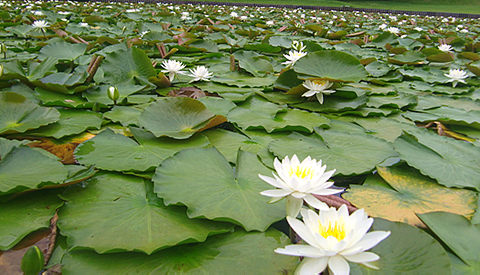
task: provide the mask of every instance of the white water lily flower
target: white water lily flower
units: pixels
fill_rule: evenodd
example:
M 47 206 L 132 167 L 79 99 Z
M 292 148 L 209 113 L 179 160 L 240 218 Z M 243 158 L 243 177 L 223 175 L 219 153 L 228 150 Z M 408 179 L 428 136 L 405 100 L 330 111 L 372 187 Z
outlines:
M 287 216 L 296 217 L 301 209 L 304 200 L 309 205 L 315 208 L 324 210 L 329 209 L 327 205 L 316 198 L 312 195 L 330 195 L 342 192 L 344 189 L 336 189 L 330 188 L 334 183 L 327 180 L 335 173 L 335 169 L 325 172 L 327 165 L 322 165 L 322 161 L 317 161 L 309 156 L 300 162 L 295 154 L 290 161 L 287 155 L 281 162 L 275 157 L 274 166 L 278 176 L 272 172 L 274 178 L 265 176 L 259 174 L 260 178 L 269 184 L 279 189 L 264 190 L 260 194 L 274 198 L 271 202 L 275 202 L 287 197 Z
M 284 248 L 277 248 L 275 252 L 281 254 L 293 256 L 300 256 L 304 257 L 295 274 L 305 275 L 318 274 L 322 272 L 327 266 L 331 272 L 336 275 L 344 275 L 349 274 L 350 270 L 348 261 L 362 264 L 370 268 L 379 269 L 370 262 L 374 262 L 380 258 L 376 253 L 365 252 L 375 246 L 390 235 L 390 231 L 379 231 L 367 232 L 373 223 L 373 218 L 369 218 L 362 208 L 349 215 L 346 205 L 343 205 L 337 210 L 333 208 L 317 213 L 309 209 L 302 209 L 302 215 L 304 222 L 292 217 L 287 217 L 287 221 L 291 227 L 307 244 L 299 244 L 289 245 Z
M 386 29 L 388 30 L 387 31 L 393 34 L 397 34 L 401 32 L 400 31 L 398 28 L 394 27 L 390 27 Z
M 335 92 L 335 90 L 327 90 L 334 84 L 332 83 L 331 83 L 327 80 L 307 80 L 302 84 L 306 89 L 307 87 L 308 91 L 301 95 L 304 97 L 310 97 L 314 95 L 316 96 L 320 104 L 323 104 L 323 94 L 330 94 Z
M 268 21 L 266 21 L 266 25 L 269 26 L 273 26 L 274 25 L 274 21 L 270 20 Z
M 292 41 L 292 46 L 291 44 L 292 49 L 299 51 L 299 52 L 303 52 L 306 48 L 306 46 L 304 46 L 303 42 L 296 41 Z
M 37 20 L 33 22 L 32 27 L 35 27 L 33 28 L 44 30 L 44 28 L 45 28 L 49 27 L 49 23 L 44 20 Z
M 208 70 L 205 66 L 197 66 L 196 68 L 188 70 L 190 71 L 190 75 L 188 75 L 194 78 L 194 79 L 189 82 L 202 81 L 209 81 L 213 74 L 210 72 Z
M 181 62 L 174 60 L 164 60 L 161 65 L 161 67 L 165 70 L 161 70 L 161 72 L 166 73 L 168 73 L 169 79 L 171 81 L 173 81 L 174 77 L 178 74 L 183 74 L 185 73 L 181 70 L 185 68 L 185 65 Z
M 467 73 L 464 71 L 460 69 L 450 69 L 448 74 L 444 74 L 445 76 L 449 78 L 450 79 L 446 82 L 452 82 L 452 86 L 454 87 L 456 86 L 458 82 L 467 83 L 463 80 L 468 77 Z
M 424 31 L 423 30 L 421 27 L 416 27 L 413 29 L 420 32 L 420 31 Z
M 452 47 L 450 45 L 446 44 L 440 44 L 438 47 L 439 50 L 443 52 L 450 52 L 452 51 Z
M 288 54 L 284 54 L 284 57 L 288 60 L 282 63 L 283 64 L 288 66 L 286 67 L 290 67 L 294 65 L 300 58 L 304 57 L 307 53 L 300 51 L 295 50 L 291 50 Z

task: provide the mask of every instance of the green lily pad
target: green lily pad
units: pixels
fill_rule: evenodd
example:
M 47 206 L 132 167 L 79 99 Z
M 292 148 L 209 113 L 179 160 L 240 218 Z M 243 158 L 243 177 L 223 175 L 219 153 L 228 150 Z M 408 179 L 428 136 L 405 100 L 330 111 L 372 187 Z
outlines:
M 322 160 L 328 169 L 336 169 L 336 174 L 347 175 L 353 175 L 365 173 L 373 170 L 376 165 L 388 158 L 396 155 L 391 145 L 384 141 L 363 133 L 352 133 L 340 131 L 327 130 L 307 136 L 297 133 L 293 133 L 286 137 L 275 140 L 269 145 L 269 150 L 282 160 L 286 156 L 291 156 L 296 154 L 301 160 L 309 156 L 318 160 Z
M 185 214 L 185 209 L 177 206 L 165 207 L 162 201 L 152 191 L 152 183 L 141 178 L 114 174 L 100 174 L 89 180 L 86 187 L 76 186 L 67 190 L 61 197 L 66 200 L 65 206 L 59 212 L 58 226 L 70 247 L 86 247 L 94 249 L 98 253 L 125 251 L 140 251 L 150 254 L 158 250 L 183 243 L 202 242 L 210 235 L 226 232 L 232 230 L 232 225 L 203 220 L 197 220 L 189 219 Z
M 280 131 L 288 131 L 295 130 L 312 133 L 314 127 L 328 127 L 329 119 L 318 114 L 296 109 L 289 109 L 285 108 L 285 105 L 278 105 L 271 103 L 264 99 L 257 96 L 251 98 L 245 103 L 230 111 L 228 115 L 228 120 L 235 123 L 243 129 L 253 129 L 264 128 L 267 132 Z
M 67 136 L 81 133 L 88 129 L 99 129 L 101 126 L 103 121 L 100 114 L 93 112 L 84 110 L 64 109 L 57 109 L 60 113 L 60 119 L 56 122 L 52 124 L 30 131 L 26 134 L 30 135 L 46 137 L 53 137 L 57 139 Z
M 50 57 L 57 58 L 55 59 L 74 60 L 84 54 L 85 50 L 87 49 L 87 45 L 82 43 L 80 44 L 73 44 L 64 41 L 51 43 L 43 47 L 40 51 L 41 56 Z
M 123 82 L 134 79 L 137 80 L 146 85 L 151 84 L 148 80 L 149 77 L 154 77 L 157 75 L 151 61 L 142 49 L 135 48 L 130 48 L 126 50 L 119 50 L 108 54 L 100 67 L 104 73 L 104 77 L 103 81 L 110 83 L 112 85 L 116 85 Z
M 39 192 L 30 193 L 3 203 L 0 203 L 0 221 L 2 225 L 0 228 L 0 250 L 8 250 L 14 246 L 30 233 L 50 226 L 50 220 L 54 215 L 56 211 L 63 203 L 57 196 L 57 192 L 47 191 L 37 191 Z
M 226 159 L 215 148 L 197 149 L 185 150 L 166 160 L 157 169 L 153 178 L 156 193 L 169 205 L 181 203 L 188 207 L 188 216 L 194 218 L 201 217 L 214 220 L 234 222 L 241 225 L 248 231 L 255 230 L 264 231 L 273 223 L 285 217 L 285 203 L 268 204 L 269 198 L 262 196 L 260 192 L 270 187 L 259 178 L 258 174 L 268 175 L 272 172 L 263 166 L 253 153 L 239 151 L 235 172 Z
M 468 187 L 474 188 L 480 191 L 480 171 L 478 168 L 480 165 L 480 148 L 468 143 L 432 133 L 427 130 L 416 129 L 409 131 L 398 138 L 394 143 L 395 150 L 399 153 L 400 157 L 404 160 L 411 166 L 416 168 L 423 174 L 435 179 L 441 184 L 448 187 L 457 187 L 461 188 Z
M 372 230 L 391 231 L 391 235 L 386 239 L 370 250 L 380 256 L 379 262 L 374 263 L 379 269 L 375 270 L 356 264 L 351 263 L 351 274 L 442 274 L 450 274 L 450 263 L 449 256 L 439 243 L 431 236 L 425 232 L 415 227 L 402 223 L 389 221 L 377 218 L 372 226 Z
M 184 139 L 188 138 L 204 127 L 215 115 L 209 111 L 204 104 L 197 100 L 185 97 L 174 97 L 170 98 L 160 98 L 145 109 L 140 116 L 139 121 L 139 125 L 151 132 L 157 137 L 166 136 L 178 139 Z
M 59 120 L 60 114 L 55 108 L 43 107 L 29 101 L 21 95 L 15 93 L 8 92 L 4 93 L 0 93 L 0 134 L 17 133 L 21 133 L 31 129 L 40 128 L 38 127 L 50 124 Z
M 26 147 L 19 147 L 12 150 L 4 157 L 0 161 L 0 194 L 10 193 L 39 188 L 46 185 L 50 185 L 61 184 L 67 178 L 68 172 L 66 168 L 57 160 L 55 156 L 43 150 Z
M 238 51 L 234 53 L 235 58 L 239 63 L 239 67 L 245 70 L 253 75 L 257 77 L 262 77 L 269 73 L 273 73 L 273 67 L 270 60 L 265 56 L 252 51 Z
M 310 53 L 296 62 L 293 68 L 294 68 L 295 72 L 299 74 L 299 77 L 304 79 L 314 77 L 336 81 L 357 82 L 367 77 L 367 72 L 358 59 L 353 56 L 343 52 L 332 50 L 324 50 Z
M 79 145 L 75 151 L 75 157 L 78 162 L 84 165 L 94 165 L 100 169 L 114 171 L 145 171 L 153 168 L 157 166 L 165 159 L 186 148 L 199 147 L 204 147 L 208 145 L 208 140 L 204 137 L 200 136 L 185 140 L 177 140 L 166 137 L 156 138 L 150 133 L 137 128 L 131 128 L 135 140 L 120 134 L 116 134 L 110 129 L 105 130 L 93 138 Z
M 138 253 L 120 253 L 100 255 L 90 251 L 75 251 L 67 253 L 62 261 L 62 273 L 67 275 L 82 274 L 94 274 L 98 273 L 105 274 L 135 273 L 148 274 L 154 273 L 165 274 L 229 274 L 233 272 L 237 274 L 279 274 L 292 271 L 297 263 L 297 258 L 276 254 L 272 250 L 286 245 L 290 242 L 285 235 L 275 230 L 270 230 L 264 233 L 254 232 L 247 233 L 242 231 L 210 237 L 206 242 L 200 244 L 184 245 L 164 250 L 149 256 Z
M 467 264 L 470 265 L 479 266 L 480 260 L 480 240 L 478 237 L 480 233 L 480 224 L 473 225 L 463 216 L 445 212 L 434 212 L 432 213 L 420 214 L 419 217 L 433 232 L 437 236 L 460 258 Z
M 239 150 L 246 151 L 253 153 L 259 152 L 264 146 L 252 140 L 246 136 L 241 134 L 226 130 L 222 129 L 212 129 L 201 133 L 206 136 L 211 144 L 231 163 L 235 163 L 237 159 L 237 154 Z

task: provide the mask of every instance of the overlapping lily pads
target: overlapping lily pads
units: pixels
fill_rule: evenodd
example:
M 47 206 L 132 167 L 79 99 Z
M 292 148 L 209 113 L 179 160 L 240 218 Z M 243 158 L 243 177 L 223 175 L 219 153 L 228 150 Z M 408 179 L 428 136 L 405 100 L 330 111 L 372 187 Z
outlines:
M 474 234 L 480 219 L 478 195 L 479 188 L 480 102 L 478 20 L 448 17 L 438 18 L 400 14 L 353 13 L 316 10 L 169 4 L 96 3 L 16 2 L 0 0 L 9 12 L 0 12 L 0 202 L 4 228 L 0 229 L 0 250 L 9 249 L 31 232 L 45 227 L 58 209 L 57 248 L 49 265 L 61 264 L 63 274 L 107 273 L 211 273 L 272 274 L 292 272 L 299 258 L 278 255 L 272 251 L 289 243 L 286 236 L 271 227 L 284 229 L 285 203 L 270 204 L 258 193 L 270 187 L 257 176 L 271 174 L 274 159 L 295 154 L 301 158 L 310 155 L 337 171 L 332 180 L 347 191 L 341 195 L 373 216 L 403 222 L 399 223 L 377 219 L 373 229 L 391 230 L 393 234 L 373 250 L 380 255 L 379 272 L 352 265 L 352 273 L 473 273 L 479 266 Z M 329 84 L 308 93 L 306 80 Z M 322 105 L 311 94 L 329 88 Z M 211 74 L 193 75 L 198 66 L 204 66 Z M 184 64 L 175 68 L 165 65 L 174 60 Z M 430 231 L 423 231 L 403 223 L 428 227 Z M 109 93 L 112 85 L 119 93 Z M 427 213 L 433 211 L 444 211 L 456 213 Z M 175 77 L 167 79 L 173 69 Z M 56 188 L 51 192 L 39 189 Z

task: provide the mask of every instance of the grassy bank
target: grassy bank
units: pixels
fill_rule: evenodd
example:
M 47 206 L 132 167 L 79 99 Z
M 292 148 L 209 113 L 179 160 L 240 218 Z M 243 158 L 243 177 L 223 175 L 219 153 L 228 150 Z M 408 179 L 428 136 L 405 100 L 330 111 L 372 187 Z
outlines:
M 420 11 L 442 12 L 461 13 L 467 13 L 480 14 L 480 0 L 473 0 L 469 1 L 465 0 L 456 1 L 436 0 L 424 0 L 420 1 L 416 0 L 400 0 L 392 1 L 362 0 L 344 1 L 328 0 L 304 0 L 300 1 L 282 0 L 202 0 L 202 2 L 217 2 L 240 3 L 272 4 L 291 5 L 327 6 L 332 7 L 339 7 L 346 6 L 358 8 L 367 8 L 384 9 L 397 10 Z

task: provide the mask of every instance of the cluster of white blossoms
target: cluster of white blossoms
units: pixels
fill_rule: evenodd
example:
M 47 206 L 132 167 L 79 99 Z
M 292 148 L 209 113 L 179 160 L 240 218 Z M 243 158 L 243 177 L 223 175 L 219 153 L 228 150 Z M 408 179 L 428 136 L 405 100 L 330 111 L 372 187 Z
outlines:
M 319 274 L 328 267 L 329 271 L 336 275 L 350 274 L 349 262 L 359 263 L 374 269 L 378 269 L 373 262 L 380 258 L 377 254 L 367 251 L 389 236 L 391 232 L 385 231 L 378 231 L 368 232 L 373 223 L 373 218 L 369 218 L 362 208 L 349 215 L 346 205 L 342 205 L 338 210 L 325 204 L 315 197 L 340 193 L 344 189 L 332 188 L 334 182 L 328 181 L 335 172 L 335 170 L 326 171 L 326 165 L 322 166 L 322 162 L 308 156 L 301 163 L 295 154 L 291 159 L 285 157 L 281 162 L 276 158 L 273 163 L 277 174 L 273 173 L 273 178 L 262 175 L 258 176 L 269 184 L 277 188 L 261 192 L 262 195 L 273 197 L 272 203 L 287 198 L 287 221 L 295 233 L 303 240 L 304 244 L 295 244 L 275 249 L 276 253 L 292 256 L 304 257 L 296 271 L 296 274 L 304 275 Z M 304 201 L 312 208 L 319 209 L 318 213 L 312 209 L 302 208 Z M 300 212 L 303 221 L 296 218 Z
M 170 60 L 164 60 L 160 66 L 164 69 L 160 72 L 168 73 L 169 81 L 173 81 L 176 75 L 187 75 L 193 78 L 190 82 L 203 81 L 209 81 L 213 74 L 204 66 L 198 66 L 194 68 L 189 70 L 189 74 L 182 70 L 187 66 L 180 61 Z

